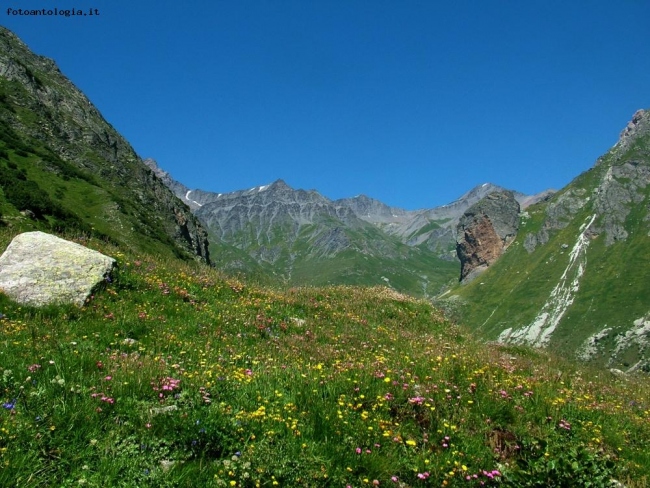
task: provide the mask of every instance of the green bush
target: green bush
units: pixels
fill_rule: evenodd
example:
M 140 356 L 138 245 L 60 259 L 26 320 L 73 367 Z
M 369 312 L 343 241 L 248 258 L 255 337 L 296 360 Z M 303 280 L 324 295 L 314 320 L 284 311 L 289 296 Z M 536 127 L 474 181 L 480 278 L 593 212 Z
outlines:
M 552 448 L 549 444 L 540 449 L 540 443 L 534 443 L 524 450 L 523 455 L 516 468 L 504 469 L 503 485 L 507 486 L 528 488 L 539 487 L 558 487 L 565 486 L 603 488 L 612 486 L 612 481 L 615 476 L 615 463 L 609 456 L 599 453 L 582 445 L 570 444 L 559 442 Z

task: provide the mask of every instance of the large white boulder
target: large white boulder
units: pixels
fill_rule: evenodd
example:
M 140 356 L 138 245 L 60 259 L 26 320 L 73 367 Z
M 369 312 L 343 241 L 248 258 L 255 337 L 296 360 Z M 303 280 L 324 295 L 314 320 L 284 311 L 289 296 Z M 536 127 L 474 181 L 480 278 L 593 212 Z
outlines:
M 42 306 L 55 303 L 71 303 L 82 306 L 94 287 L 106 279 L 115 265 L 114 259 L 75 243 L 41 232 L 26 232 L 15 237 L 0 258 L 0 290 L 18 303 L 34 306 Z

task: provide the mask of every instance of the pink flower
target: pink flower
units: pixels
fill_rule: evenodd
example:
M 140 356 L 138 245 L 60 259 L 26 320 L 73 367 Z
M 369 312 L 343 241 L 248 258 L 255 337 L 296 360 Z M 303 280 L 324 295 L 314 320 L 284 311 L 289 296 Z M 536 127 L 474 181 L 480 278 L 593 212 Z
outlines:
M 357 447 L 355 451 L 357 454 L 361 454 L 362 453 L 362 449 L 358 447 Z

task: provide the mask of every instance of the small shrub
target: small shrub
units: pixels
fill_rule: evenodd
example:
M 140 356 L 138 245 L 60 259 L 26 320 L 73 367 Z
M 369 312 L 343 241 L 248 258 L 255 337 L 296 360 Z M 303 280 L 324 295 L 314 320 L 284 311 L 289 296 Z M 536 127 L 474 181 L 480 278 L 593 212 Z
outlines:
M 529 446 L 522 454 L 522 458 L 516 467 L 504 469 L 503 474 L 503 484 L 507 486 L 529 488 L 535 487 L 564 486 L 603 488 L 612 487 L 612 481 L 615 477 L 615 462 L 608 456 L 581 445 L 571 445 L 567 447 L 564 443 L 559 443 L 553 448 L 547 445 L 545 451 Z

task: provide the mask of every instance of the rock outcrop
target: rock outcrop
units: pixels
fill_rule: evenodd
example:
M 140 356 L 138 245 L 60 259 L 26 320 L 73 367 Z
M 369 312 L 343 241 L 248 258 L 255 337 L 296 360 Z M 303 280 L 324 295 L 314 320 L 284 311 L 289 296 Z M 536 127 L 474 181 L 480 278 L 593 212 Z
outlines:
M 18 303 L 34 306 L 41 306 L 58 303 L 69 303 L 82 306 L 93 289 L 108 278 L 115 264 L 114 259 L 75 243 L 41 232 L 26 232 L 15 237 L 0 258 L 0 290 Z
M 519 218 L 520 206 L 513 193 L 509 191 L 498 191 L 490 194 L 468 209 L 460 219 L 457 229 L 457 254 L 461 264 L 460 281 L 468 281 L 484 270 L 500 256 L 516 236 L 519 225 Z
M 643 136 L 647 136 L 650 131 L 650 110 L 639 109 L 633 114 L 632 118 L 625 128 L 620 134 L 619 139 L 613 149 L 617 156 L 625 152 L 636 142 Z

